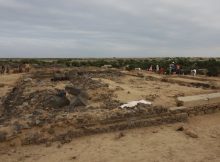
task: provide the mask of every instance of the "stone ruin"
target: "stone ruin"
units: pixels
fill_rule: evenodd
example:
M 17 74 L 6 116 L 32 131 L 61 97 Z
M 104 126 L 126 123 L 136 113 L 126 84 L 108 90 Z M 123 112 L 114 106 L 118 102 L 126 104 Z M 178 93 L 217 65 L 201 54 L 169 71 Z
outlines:
M 219 94 L 192 97 L 184 98 L 179 97 L 178 99 L 182 102 L 182 106 L 170 108 L 159 106 L 139 104 L 131 108 L 120 108 L 118 102 L 111 100 L 111 96 L 102 96 L 104 101 L 111 105 L 111 109 L 105 109 L 101 108 L 91 109 L 87 108 L 89 97 L 86 90 L 97 88 L 97 85 L 101 87 L 107 87 L 107 86 L 93 80 L 86 74 L 82 73 L 81 75 L 77 74 L 77 77 L 73 76 L 69 84 L 63 90 L 54 88 L 55 89 L 36 91 L 26 96 L 24 91 L 25 87 L 30 84 L 31 80 L 18 82 L 18 84 L 5 98 L 3 102 L 5 107 L 3 114 L 0 118 L 0 142 L 8 141 L 12 142 L 17 136 L 21 140 L 21 144 L 25 145 L 30 144 L 38 144 L 59 141 L 62 143 L 70 142 L 72 138 L 98 133 L 122 130 L 126 129 L 171 123 L 186 121 L 190 116 L 212 113 L 220 110 Z M 94 73 L 88 75 L 104 75 L 102 74 Z M 6 129 L 11 130 L 7 132 L 1 131 Z M 203 103 L 194 105 L 193 103 Z M 193 101 L 196 97 L 197 101 Z M 9 119 L 14 119 L 13 121 Z

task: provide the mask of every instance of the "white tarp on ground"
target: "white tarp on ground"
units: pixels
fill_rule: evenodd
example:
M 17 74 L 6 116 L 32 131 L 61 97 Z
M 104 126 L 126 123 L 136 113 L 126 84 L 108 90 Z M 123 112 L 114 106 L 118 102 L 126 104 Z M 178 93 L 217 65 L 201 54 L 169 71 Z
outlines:
M 129 107 L 133 107 L 137 105 L 139 103 L 150 105 L 153 104 L 151 102 L 144 100 L 140 100 L 138 101 L 133 101 L 129 102 L 126 104 L 121 105 L 120 107 L 122 108 Z

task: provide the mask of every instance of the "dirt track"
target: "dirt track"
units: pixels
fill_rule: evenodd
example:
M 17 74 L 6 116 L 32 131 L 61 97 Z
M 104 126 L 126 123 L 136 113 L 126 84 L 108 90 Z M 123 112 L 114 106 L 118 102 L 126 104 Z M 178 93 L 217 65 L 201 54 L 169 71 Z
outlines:
M 109 133 L 74 139 L 71 143 L 61 146 L 61 149 L 56 147 L 60 144 L 55 143 L 50 147 L 45 147 L 45 145 L 35 146 L 19 147 L 15 148 L 11 147 L 5 148 L 1 147 L 1 152 L 0 161 L 9 162 L 20 162 L 18 161 L 30 162 L 34 161 L 39 162 L 47 162 L 51 161 L 56 162 L 68 162 L 74 161 L 81 162 L 113 162 L 117 161 L 124 162 L 131 162 L 135 161 L 144 162 L 171 162 L 169 161 L 178 162 L 219 162 L 220 160 L 220 113 L 216 114 L 194 117 L 188 123 L 184 124 L 194 129 L 198 134 L 199 138 L 192 138 L 181 132 L 175 130 L 179 124 L 161 126 L 136 129 L 124 131 L 124 137 L 118 138 L 119 133 Z

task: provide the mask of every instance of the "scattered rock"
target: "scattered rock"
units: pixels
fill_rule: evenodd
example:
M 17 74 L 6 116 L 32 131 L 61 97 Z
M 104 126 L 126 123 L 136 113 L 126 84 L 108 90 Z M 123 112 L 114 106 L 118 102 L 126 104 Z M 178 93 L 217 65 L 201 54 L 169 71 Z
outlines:
M 184 131 L 184 129 L 185 129 L 183 125 L 179 125 L 178 127 L 177 125 L 176 131 Z
M 121 132 L 117 135 L 116 135 L 115 139 L 119 139 L 125 136 L 126 135 L 122 132 Z
M 184 133 L 189 136 L 193 138 L 198 138 L 198 134 L 193 130 L 189 128 L 188 128 L 184 130 Z
M 26 120 L 32 119 L 33 114 L 26 114 L 22 117 Z
M 16 144 L 13 142 L 11 142 L 10 145 L 10 147 L 14 147 Z
M 65 106 L 69 105 L 70 102 L 69 101 L 65 96 L 63 97 L 58 96 L 54 95 L 55 96 L 47 96 L 49 97 L 45 98 L 45 102 L 44 103 L 45 107 L 60 108 L 64 107 Z
M 26 78 L 22 81 L 27 82 L 31 82 L 32 80 L 32 78 Z
M 82 92 L 82 90 L 78 88 L 76 88 L 70 85 L 69 85 L 65 87 L 65 90 L 70 94 L 76 96 L 80 95 Z
M 213 135 L 210 135 L 211 138 L 217 138 L 217 135 L 211 134 Z
M 75 106 L 73 107 L 80 106 L 86 106 L 87 104 L 86 100 L 83 99 L 83 98 L 79 96 L 77 97 L 72 101 L 70 101 L 70 106 Z
M 51 81 L 60 81 L 69 80 L 69 78 L 68 74 L 56 73 L 55 73 L 53 77 L 52 79 L 51 77 Z
M 20 106 L 23 107 L 28 107 L 29 106 L 28 102 L 22 102 L 24 103 Z
M 22 145 L 37 144 L 43 143 L 43 141 L 41 139 L 41 135 L 37 133 L 30 133 L 26 135 L 24 139 L 23 138 L 21 142 L 22 144 Z
M 4 87 L 5 85 L 6 84 L 0 83 L 0 87 Z
M 123 104 L 119 101 L 117 100 L 110 100 L 106 102 L 105 101 L 105 106 L 103 107 L 106 107 L 108 109 L 113 109 L 119 107 L 121 106 L 119 105 Z
M 185 96 L 185 93 L 179 93 L 175 95 L 176 99 L 177 97 L 181 97 Z
M 121 91 L 124 90 L 122 87 L 118 86 L 114 89 L 117 91 Z
M 198 134 L 191 128 L 188 128 L 183 125 L 179 125 L 178 127 L 177 125 L 176 131 L 182 131 L 187 135 L 193 138 L 198 138 Z
M 43 113 L 39 110 L 34 110 L 36 111 L 33 111 L 32 115 L 35 116 L 43 115 L 41 114 Z
M 47 131 L 48 133 L 52 135 L 52 134 L 56 133 L 55 132 L 53 128 L 49 128 Z
M 15 122 L 13 125 L 13 129 L 15 133 L 21 133 L 22 128 L 23 130 L 23 125 L 18 122 Z
M 37 119 L 36 119 L 33 124 L 33 125 L 38 126 L 43 126 L 45 122 L 43 120 Z
M 158 133 L 158 130 L 153 130 L 152 133 Z
M 72 139 L 71 140 L 71 136 L 70 138 L 67 134 L 61 141 L 61 144 L 70 143 Z
M 152 101 L 153 101 L 160 96 L 157 94 L 150 94 L 146 96 L 145 95 L 145 100 Z
M 210 132 L 210 137 L 213 138 L 218 138 L 220 135 L 219 129 L 215 129 Z
M 78 157 L 74 156 L 70 158 L 70 160 L 74 160 Z

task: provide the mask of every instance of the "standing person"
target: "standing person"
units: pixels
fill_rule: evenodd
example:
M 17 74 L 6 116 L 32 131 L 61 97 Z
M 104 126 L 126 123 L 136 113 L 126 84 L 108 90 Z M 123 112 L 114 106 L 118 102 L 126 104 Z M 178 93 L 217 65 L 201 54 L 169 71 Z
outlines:
M 160 74 L 164 74 L 164 69 L 165 68 L 161 67 L 159 72 Z
M 159 73 L 159 69 L 160 71 L 159 66 L 159 65 L 156 65 L 156 72 Z
M 1 67 L 1 74 L 4 74 L 5 72 L 5 66 L 3 64 Z
M 195 76 L 196 76 L 196 69 L 192 69 L 194 70 L 191 70 L 192 75 Z
M 152 64 L 149 69 L 149 71 L 152 71 L 153 69 Z
M 6 73 L 9 74 L 10 73 L 10 69 L 8 64 L 6 67 Z
M 172 64 L 170 64 L 169 67 L 169 75 L 171 75 L 172 71 Z
M 26 64 L 24 65 L 25 71 L 25 72 L 29 72 L 30 70 L 30 64 Z
M 18 67 L 18 72 L 21 73 L 23 72 L 23 64 L 19 64 Z
M 178 63 L 176 66 L 176 71 L 179 76 L 180 74 L 180 65 Z
M 173 74 L 175 71 L 176 73 L 175 62 L 172 62 L 171 67 L 171 73 Z

